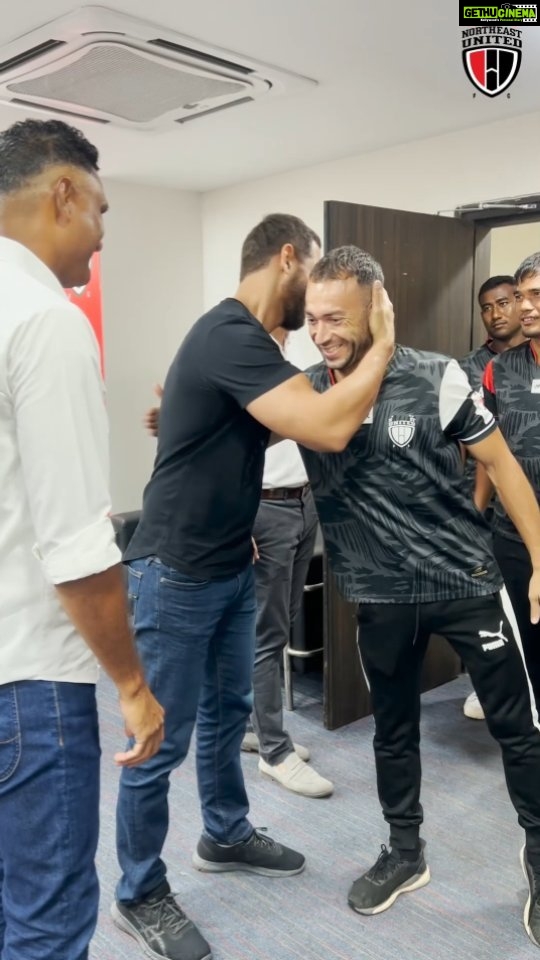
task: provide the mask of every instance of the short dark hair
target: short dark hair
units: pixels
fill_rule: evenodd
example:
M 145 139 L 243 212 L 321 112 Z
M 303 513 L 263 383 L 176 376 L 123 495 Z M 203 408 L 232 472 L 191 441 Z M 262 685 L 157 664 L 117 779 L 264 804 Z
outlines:
M 285 244 L 292 244 L 299 259 L 304 260 L 310 255 L 313 244 L 321 247 L 321 241 L 317 234 L 300 219 L 292 215 L 284 214 L 270 214 L 252 229 L 244 241 L 241 253 L 241 262 L 240 279 L 266 266 L 272 257 L 279 253 Z
M 340 279 L 355 277 L 359 285 L 371 285 L 376 281 L 384 282 L 384 275 L 381 265 L 368 253 L 355 245 L 345 245 L 332 250 L 318 261 L 311 272 L 310 279 L 316 282 L 325 280 Z
M 70 164 L 92 172 L 98 172 L 98 150 L 84 136 L 81 131 L 59 120 L 42 121 L 29 119 L 15 123 L 6 130 L 0 133 L 0 194 L 6 194 L 20 189 L 26 185 L 28 181 L 39 174 L 48 166 L 58 164 Z
M 480 287 L 478 293 L 478 301 L 486 293 L 501 285 L 507 285 L 515 287 L 516 283 L 514 277 L 509 275 L 499 275 L 488 278 Z
M 517 269 L 515 274 L 514 281 L 515 284 L 519 284 L 525 278 L 533 275 L 540 274 L 540 252 L 536 252 L 528 256 L 520 265 Z

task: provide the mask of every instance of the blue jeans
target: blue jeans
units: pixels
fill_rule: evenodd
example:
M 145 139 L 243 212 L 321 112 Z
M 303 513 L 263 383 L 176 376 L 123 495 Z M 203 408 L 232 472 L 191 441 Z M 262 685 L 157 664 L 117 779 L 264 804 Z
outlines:
M 98 837 L 98 817 L 100 758 L 95 689 L 93 684 L 38 681 L 21 681 L 0 685 L 0 957 L 4 960 L 83 960 L 88 957 L 88 946 L 96 925 L 99 893 L 94 861 Z
M 165 710 L 165 737 L 159 753 L 138 767 L 122 769 L 117 810 L 117 852 L 123 874 L 117 889 L 118 900 L 128 902 L 146 896 L 165 880 L 166 868 L 160 856 L 169 824 L 168 795 L 170 774 L 187 756 L 194 725 L 197 720 L 197 772 L 204 830 L 212 838 L 221 843 L 235 843 L 248 838 L 253 830 L 247 818 L 249 807 L 241 766 L 240 747 L 253 701 L 251 689 L 255 642 L 256 605 L 252 564 L 238 575 L 225 580 L 196 581 L 152 557 L 129 564 L 129 594 L 133 609 L 136 642 L 149 685 Z

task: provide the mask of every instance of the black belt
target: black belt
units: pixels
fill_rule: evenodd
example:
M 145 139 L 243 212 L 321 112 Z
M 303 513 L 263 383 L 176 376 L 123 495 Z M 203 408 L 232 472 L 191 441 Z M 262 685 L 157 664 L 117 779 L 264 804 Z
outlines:
M 264 500 L 274 500 L 301 499 L 309 489 L 310 485 L 306 484 L 298 487 L 293 487 L 271 488 L 262 490 L 261 498 Z

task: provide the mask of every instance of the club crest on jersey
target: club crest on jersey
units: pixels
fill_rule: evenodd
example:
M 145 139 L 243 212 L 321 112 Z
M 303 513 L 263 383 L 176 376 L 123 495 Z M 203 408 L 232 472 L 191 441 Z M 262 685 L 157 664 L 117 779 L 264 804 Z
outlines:
M 416 421 L 414 416 L 398 417 L 390 416 L 388 423 L 388 430 L 390 438 L 395 446 L 402 448 L 410 445 L 415 432 L 415 427 Z

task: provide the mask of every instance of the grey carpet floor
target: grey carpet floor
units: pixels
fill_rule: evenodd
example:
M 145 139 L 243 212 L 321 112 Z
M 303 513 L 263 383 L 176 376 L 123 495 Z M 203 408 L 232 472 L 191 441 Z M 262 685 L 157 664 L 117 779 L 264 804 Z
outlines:
M 284 716 L 293 738 L 309 747 L 316 770 L 333 780 L 337 789 L 331 799 L 313 800 L 294 795 L 259 775 L 255 755 L 243 755 L 253 825 L 268 828 L 269 834 L 305 853 L 308 867 L 300 877 L 273 880 L 244 874 L 204 875 L 191 868 L 191 855 L 201 830 L 193 756 L 172 776 L 170 793 L 171 825 L 165 852 L 171 884 L 184 908 L 212 944 L 214 960 L 531 960 L 540 954 L 527 938 L 521 921 L 527 888 L 517 859 L 523 835 L 507 795 L 498 747 L 490 738 L 483 723 L 464 719 L 461 703 L 471 687 L 464 677 L 424 695 L 422 730 L 424 833 L 432 879 L 426 888 L 403 896 L 385 913 L 368 919 L 355 914 L 346 905 L 350 882 L 373 863 L 387 838 L 377 801 L 372 750 L 373 723 L 370 717 L 334 732 L 323 730 L 319 686 L 306 676 L 297 681 L 296 711 Z M 98 865 L 101 881 L 101 914 L 91 953 L 92 960 L 129 960 L 142 956 L 135 942 L 114 928 L 108 912 L 118 871 L 114 851 L 114 813 L 117 777 L 111 757 L 122 741 L 114 694 L 108 680 L 101 680 L 99 689 L 103 755 L 102 817 Z

